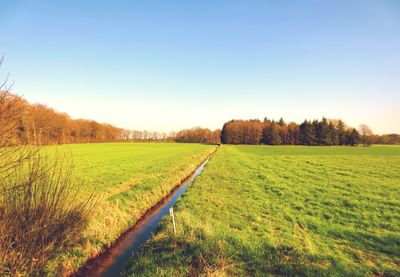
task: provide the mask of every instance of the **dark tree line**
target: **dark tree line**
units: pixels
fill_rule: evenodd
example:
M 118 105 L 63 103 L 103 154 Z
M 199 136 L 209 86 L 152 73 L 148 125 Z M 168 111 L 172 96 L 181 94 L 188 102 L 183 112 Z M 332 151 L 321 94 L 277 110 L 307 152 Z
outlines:
M 303 123 L 299 124 L 293 122 L 287 123 L 282 119 L 276 121 L 265 118 L 263 121 L 257 119 L 247 120 L 232 120 L 224 124 L 221 134 L 221 142 L 228 144 L 258 144 L 281 145 L 356 145 L 360 143 L 360 133 L 354 128 L 347 127 L 343 121 L 339 120 L 329 120 L 325 118 L 321 120 L 312 120 L 314 121 L 305 120 Z

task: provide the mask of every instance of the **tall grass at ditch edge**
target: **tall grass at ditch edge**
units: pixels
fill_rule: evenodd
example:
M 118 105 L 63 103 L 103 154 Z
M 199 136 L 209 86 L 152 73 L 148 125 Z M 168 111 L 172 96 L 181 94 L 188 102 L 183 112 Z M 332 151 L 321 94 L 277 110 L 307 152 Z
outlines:
M 55 160 L 41 156 L 40 152 L 35 152 L 30 158 L 14 167 L 4 176 L 0 176 L 0 272 L 4 275 L 13 275 L 40 274 L 41 268 L 55 252 L 73 243 L 85 229 L 96 203 L 95 199 L 91 196 L 82 198 L 79 190 L 80 186 L 73 181 L 73 165 L 70 158 L 65 155 L 57 155 Z

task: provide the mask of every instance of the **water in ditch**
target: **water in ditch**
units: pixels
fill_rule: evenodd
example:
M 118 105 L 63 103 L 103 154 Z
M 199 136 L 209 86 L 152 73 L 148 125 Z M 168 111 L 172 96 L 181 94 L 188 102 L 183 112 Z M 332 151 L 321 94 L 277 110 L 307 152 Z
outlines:
M 209 159 L 207 159 L 201 166 L 178 187 L 151 209 L 131 228 L 118 238 L 114 245 L 109 248 L 103 253 L 96 257 L 88 261 L 86 265 L 75 275 L 78 276 L 99 276 L 103 277 L 114 276 L 118 276 L 134 252 L 138 251 L 141 245 L 149 239 L 156 229 L 163 217 L 169 213 L 169 208 L 172 207 L 179 198 L 184 192 L 188 185 L 203 171 L 205 166 Z

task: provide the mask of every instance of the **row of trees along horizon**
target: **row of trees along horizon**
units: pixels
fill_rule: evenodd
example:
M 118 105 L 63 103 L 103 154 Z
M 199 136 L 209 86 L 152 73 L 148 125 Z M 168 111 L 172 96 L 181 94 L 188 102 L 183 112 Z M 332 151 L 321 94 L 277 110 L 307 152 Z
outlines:
M 278 121 L 276 121 L 266 118 L 262 121 L 257 119 L 251 120 L 232 120 L 224 124 L 221 136 L 221 142 L 228 144 L 257 144 L 280 145 L 358 145 L 361 137 L 366 145 L 371 140 L 365 140 L 366 136 L 372 135 L 371 130 L 365 125 L 362 126 L 362 135 L 354 128 L 347 127 L 343 121 L 339 120 L 328 120 L 324 117 L 321 121 L 317 120 L 311 121 L 306 120 L 300 125 L 294 122 L 286 123 L 282 118 Z
M 247 120 L 232 120 L 224 124 L 222 129 L 213 130 L 198 127 L 169 133 L 131 130 L 116 127 L 110 124 L 84 119 L 73 119 L 66 113 L 62 113 L 42 104 L 32 104 L 25 100 L 21 99 L 19 109 L 23 111 L 18 119 L 18 129 L 13 144 L 32 144 L 37 143 L 42 145 L 53 144 L 103 142 L 126 141 L 170 141 L 183 143 L 234 144 L 257 144 L 280 145 L 355 145 L 362 143 L 366 145 L 374 143 L 387 144 L 393 144 L 400 143 L 400 138 L 399 134 L 379 135 L 374 135 L 367 125 L 361 125 L 359 130 L 349 127 L 341 120 L 329 120 L 325 118 L 311 121 L 307 120 L 300 124 L 292 122 L 287 123 L 281 118 L 278 122 L 267 118 L 262 121 L 257 119 Z M 19 98 L 21 97 L 14 95 L 8 99 Z

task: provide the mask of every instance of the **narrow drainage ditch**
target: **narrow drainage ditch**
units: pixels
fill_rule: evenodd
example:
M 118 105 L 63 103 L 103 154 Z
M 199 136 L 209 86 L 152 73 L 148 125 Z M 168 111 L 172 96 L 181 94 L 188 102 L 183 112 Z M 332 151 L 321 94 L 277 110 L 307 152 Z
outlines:
M 159 202 L 145 213 L 134 226 L 129 229 L 122 234 L 111 247 L 107 248 L 104 252 L 91 259 L 79 270 L 71 276 L 99 276 L 104 277 L 119 276 L 124 267 L 128 262 L 133 253 L 138 251 L 141 245 L 147 241 L 155 231 L 165 215 L 169 214 L 169 208 L 172 207 L 184 192 L 185 190 L 203 170 L 213 154 L 211 154 L 199 167 L 178 186 Z

